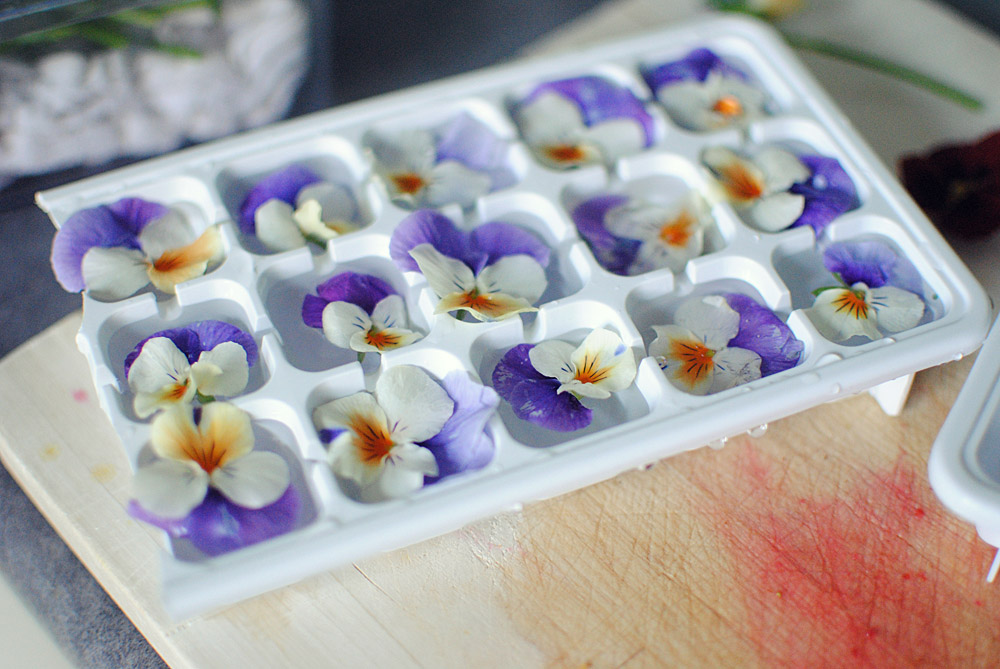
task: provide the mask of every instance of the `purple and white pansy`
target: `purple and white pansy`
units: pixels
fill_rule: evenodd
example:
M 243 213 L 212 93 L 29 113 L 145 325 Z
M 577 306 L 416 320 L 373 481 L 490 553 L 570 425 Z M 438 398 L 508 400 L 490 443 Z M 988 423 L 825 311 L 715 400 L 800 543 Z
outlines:
M 357 484 L 362 501 L 375 501 L 403 496 L 441 478 L 485 466 L 492 459 L 494 444 L 485 431 L 486 423 L 499 402 L 493 391 L 473 382 L 465 372 L 452 372 L 440 383 L 419 367 L 402 365 L 385 370 L 377 379 L 373 393 L 361 392 L 323 404 L 314 410 L 313 420 L 324 442 L 328 443 L 328 461 L 335 475 Z
M 439 300 L 434 313 L 467 312 L 480 321 L 493 321 L 508 318 L 522 312 L 538 310 L 533 306 L 548 287 L 545 270 L 549 263 L 550 249 L 531 233 L 517 226 L 501 222 L 484 223 L 468 232 L 460 230 L 445 216 L 432 210 L 419 210 L 409 216 L 397 226 L 390 241 L 390 255 L 400 270 L 421 272 Z
M 373 130 L 366 134 L 364 142 L 373 153 L 375 171 L 383 180 L 393 201 L 407 208 L 436 207 L 451 204 L 468 207 L 485 194 L 513 184 L 517 178 L 509 158 L 511 143 L 499 136 L 487 125 L 464 111 L 437 128 L 388 132 Z
M 573 209 L 572 218 L 600 264 L 613 273 L 624 275 L 635 275 L 663 268 L 677 272 L 682 271 L 688 260 L 701 255 L 704 248 L 704 232 L 710 218 L 708 205 L 696 192 L 690 192 L 665 205 L 618 194 L 603 194 L 585 200 Z
M 110 204 L 82 210 L 69 217 L 54 237 L 51 254 L 51 262 L 56 278 L 67 291 L 78 292 L 85 290 L 93 297 L 104 300 L 117 300 L 129 297 L 151 283 L 156 289 L 165 293 L 174 293 L 176 285 L 204 274 L 223 257 L 224 246 L 217 226 L 211 226 L 198 236 L 186 216 L 161 204 L 137 198 L 126 198 Z
M 751 298 L 738 294 L 725 294 L 691 298 L 681 303 L 674 315 L 673 324 L 653 326 L 656 337 L 650 344 L 648 352 L 657 362 L 672 385 L 690 394 L 701 395 L 719 392 L 795 366 L 800 360 L 804 345 L 774 313 Z
M 514 105 L 512 112 L 523 139 L 541 163 L 550 167 L 568 168 L 586 164 L 608 164 L 623 156 L 635 153 L 652 145 L 656 138 L 656 122 L 641 100 L 629 88 L 606 78 L 595 75 L 541 83 Z
M 547 340 L 536 345 L 524 344 L 516 346 L 505 353 L 492 373 L 493 386 L 502 398 L 509 403 L 515 415 L 519 418 L 552 430 L 567 432 L 586 428 L 592 422 L 592 411 L 581 402 L 582 398 L 605 399 L 631 385 L 637 372 L 635 356 L 616 333 L 604 329 L 594 329 L 578 347 L 560 340 Z
M 369 352 L 380 352 L 405 346 L 419 339 L 421 334 L 408 328 L 407 312 L 403 298 L 385 281 L 375 276 L 343 271 L 317 286 L 317 295 L 306 294 L 302 307 L 303 322 L 310 327 L 321 329 L 325 337 L 336 346 L 353 350 L 361 354 Z
M 299 498 L 293 488 L 287 463 L 275 453 L 255 450 L 255 439 L 249 414 L 226 402 L 215 402 L 202 407 L 176 406 L 158 414 L 151 425 L 150 442 L 157 459 L 139 467 L 133 479 L 133 499 L 128 510 L 134 517 L 167 530 L 173 537 L 187 537 L 197 547 L 210 555 L 215 555 L 286 532 L 294 526 L 298 514 Z
M 643 73 L 645 81 L 673 120 L 684 128 L 697 131 L 708 131 L 744 124 L 763 114 L 767 98 L 763 91 L 751 83 L 746 73 L 707 48 L 697 48 L 680 59 L 644 68 Z
M 922 279 L 914 266 L 883 242 L 871 240 L 856 242 L 842 242 L 830 244 L 824 252 L 824 264 L 840 285 L 822 287 L 814 291 L 815 299 L 813 306 L 805 311 L 823 336 L 835 342 L 843 342 L 857 336 L 872 340 L 881 338 L 884 333 L 897 333 L 914 327 L 924 318 L 925 304 L 922 295 Z
M 243 391 L 249 379 L 249 370 L 257 361 L 258 349 L 253 337 L 237 327 L 221 321 L 209 320 L 194 323 L 188 326 L 161 331 L 141 341 L 126 358 L 124 366 L 128 385 L 134 395 L 133 406 L 137 417 L 146 418 L 159 410 L 178 405 L 190 405 L 195 399 L 208 400 L 219 396 L 232 397 Z
M 798 155 L 774 146 L 764 147 L 751 157 L 746 157 L 720 145 L 706 149 L 702 154 L 702 161 L 715 177 L 725 196 L 740 212 L 748 224 L 761 231 L 776 232 L 790 227 L 811 226 L 818 236 L 835 218 L 858 206 L 858 196 L 852 180 L 836 159 L 817 155 Z
M 354 195 L 348 187 L 342 184 L 324 181 L 314 172 L 305 166 L 294 164 L 269 175 L 257 182 L 242 201 L 239 213 L 239 227 L 244 234 L 255 236 L 270 250 L 279 252 L 301 247 L 310 242 L 323 247 L 331 239 L 358 229 L 360 212 Z

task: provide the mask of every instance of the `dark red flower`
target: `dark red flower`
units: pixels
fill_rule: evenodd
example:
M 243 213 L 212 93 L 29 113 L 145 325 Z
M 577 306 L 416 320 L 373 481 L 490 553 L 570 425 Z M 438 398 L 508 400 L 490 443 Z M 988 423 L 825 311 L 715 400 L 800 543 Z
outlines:
M 972 143 L 941 146 L 924 155 L 905 156 L 899 163 L 899 170 L 902 181 L 914 199 L 943 233 L 957 237 L 974 238 L 985 237 L 1000 228 L 1000 132 L 996 132 Z

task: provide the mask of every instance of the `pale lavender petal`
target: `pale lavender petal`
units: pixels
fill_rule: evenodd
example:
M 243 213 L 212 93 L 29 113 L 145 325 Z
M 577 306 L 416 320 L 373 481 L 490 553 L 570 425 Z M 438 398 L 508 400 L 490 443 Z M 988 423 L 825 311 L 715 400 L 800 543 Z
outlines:
M 305 324 L 311 327 L 322 329 L 322 313 L 328 303 L 341 301 L 355 304 L 370 315 L 378 303 L 388 295 L 397 294 L 390 284 L 378 277 L 347 271 L 334 276 L 316 287 L 318 296 L 305 295 L 302 308 L 302 317 Z
M 738 334 L 728 342 L 728 346 L 745 349 L 758 354 L 761 359 L 761 376 L 767 376 L 793 367 L 799 363 L 804 347 L 804 343 L 796 338 L 789 327 L 768 308 L 757 303 L 753 298 L 740 294 L 731 293 L 724 296 L 730 307 L 740 314 L 740 322 Z
M 650 146 L 655 138 L 655 123 L 653 118 L 645 108 L 641 100 L 629 89 L 605 78 L 596 76 L 584 76 L 539 84 L 522 102 L 523 106 L 529 104 L 540 95 L 547 92 L 553 92 L 573 102 L 580 110 L 583 122 L 588 127 L 613 119 L 629 119 L 635 121 L 642 127 L 645 137 L 644 146 Z
M 848 286 L 862 281 L 870 288 L 874 288 L 891 285 L 919 295 L 923 294 L 923 282 L 918 271 L 909 260 L 901 256 L 884 242 L 873 241 L 843 242 L 831 244 L 824 252 L 824 266 L 832 273 L 839 275 Z
M 813 174 L 807 181 L 793 184 L 788 192 L 804 196 L 805 200 L 803 212 L 791 227 L 810 225 L 818 234 L 837 217 L 860 206 L 855 186 L 847 173 L 836 159 L 817 155 L 799 155 L 799 159 Z
M 530 256 L 538 262 L 543 268 L 548 266 L 550 259 L 550 249 L 537 236 L 526 230 L 510 224 L 499 222 L 489 222 L 475 228 L 470 235 L 470 247 L 486 255 L 481 266 L 491 265 L 502 257 L 521 254 Z M 470 265 L 477 275 L 483 268 Z
M 580 233 L 588 244 L 598 262 L 609 271 L 621 275 L 627 275 L 629 267 L 633 264 L 642 242 L 638 240 L 630 240 L 617 237 L 608 231 L 605 225 L 605 217 L 609 211 L 628 202 L 628 198 L 621 195 L 601 195 L 589 199 L 581 203 L 573 210 L 571 217 Z
M 257 510 L 249 509 L 232 503 L 215 490 L 209 490 L 205 500 L 186 517 L 179 519 L 165 519 L 150 513 L 133 500 L 129 502 L 128 512 L 132 517 L 165 530 L 173 539 L 187 539 L 197 548 L 209 556 L 215 556 L 245 547 L 291 531 L 297 524 L 301 507 L 301 499 L 294 486 L 290 486 L 276 502 Z
M 592 412 L 570 393 L 557 393 L 560 382 L 554 378 L 542 376 L 533 367 L 529 358 L 529 352 L 534 346 L 530 344 L 521 344 L 508 351 L 497 365 L 492 374 L 492 383 L 500 397 L 509 403 L 517 417 L 552 430 L 564 432 L 579 430 L 588 426 L 592 420 Z
M 196 363 L 202 352 L 211 350 L 221 343 L 230 341 L 239 344 L 246 352 L 248 367 L 253 367 L 258 357 L 258 347 L 252 336 L 236 326 L 217 320 L 207 320 L 196 322 L 186 326 L 157 332 L 142 340 L 126 357 L 124 365 L 126 376 L 132 364 L 138 356 L 145 342 L 155 337 L 165 337 L 171 340 L 178 349 L 185 354 L 190 364 Z
M 304 166 L 295 164 L 266 176 L 256 183 L 246 196 L 240 207 L 238 224 L 241 230 L 246 234 L 255 234 L 255 226 L 254 215 L 257 209 L 268 200 L 277 199 L 295 207 L 297 193 L 308 185 L 321 181 L 320 177 Z
M 397 225 L 390 240 L 390 256 L 399 269 L 403 271 L 420 271 L 416 262 L 408 252 L 420 244 L 429 243 L 442 254 L 465 262 L 467 253 L 467 236 L 461 231 L 457 229 L 449 218 L 433 210 L 424 209 L 413 212 Z
M 444 377 L 441 384 L 455 405 L 453 413 L 437 435 L 419 444 L 434 453 L 438 468 L 438 477 L 426 477 L 425 483 L 431 483 L 453 474 L 482 468 L 491 461 L 495 448 L 492 438 L 485 433 L 485 426 L 499 404 L 499 397 L 494 390 L 476 383 L 464 372 L 452 372 Z
M 725 76 L 746 80 L 747 76 L 743 71 L 724 60 L 712 51 L 706 48 L 699 48 L 690 52 L 682 59 L 643 69 L 643 76 L 648 86 L 654 92 L 662 86 L 683 81 L 705 81 L 710 73 L 717 73 Z
M 443 127 L 437 139 L 436 162 L 451 160 L 462 164 L 471 169 L 488 174 L 495 189 L 503 181 L 504 173 L 510 171 L 507 162 L 509 147 L 507 142 L 496 135 L 492 129 L 468 113 L 462 113 Z
M 76 212 L 65 221 L 54 237 L 51 254 L 51 263 L 57 280 L 68 292 L 79 292 L 85 289 L 82 271 L 82 259 L 89 249 L 95 247 L 109 248 L 122 247 L 139 250 L 138 235 L 149 222 L 167 214 L 168 208 L 161 204 L 136 198 L 125 198 L 109 205 L 103 205 Z

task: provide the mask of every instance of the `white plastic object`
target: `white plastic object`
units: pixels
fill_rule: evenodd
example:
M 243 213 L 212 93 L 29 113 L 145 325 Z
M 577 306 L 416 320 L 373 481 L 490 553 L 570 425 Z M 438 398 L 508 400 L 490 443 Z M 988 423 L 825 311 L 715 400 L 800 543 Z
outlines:
M 523 503 L 564 493 L 684 451 L 715 443 L 815 405 L 887 384 L 875 394 L 891 414 L 903 405 L 907 375 L 977 349 L 990 325 L 988 299 L 973 277 L 777 35 L 762 23 L 740 18 L 716 16 L 579 52 L 502 66 L 328 111 L 162 157 L 42 193 L 37 200 L 58 226 L 78 210 L 136 195 L 186 210 L 205 225 L 220 223 L 229 253 L 220 268 L 179 286 L 175 298 L 145 293 L 111 304 L 85 297 L 79 346 L 89 361 L 99 397 L 134 466 L 147 444 L 149 426 L 133 417 L 121 361 L 141 339 L 157 331 L 208 318 L 228 320 L 254 334 L 262 353 L 247 393 L 232 400 L 269 428 L 300 470 L 296 481 L 307 497 L 308 515 L 294 532 L 213 559 L 180 542 L 171 540 L 163 562 L 164 606 L 173 617 L 185 617 L 243 599 L 376 553 L 412 544 Z M 372 385 L 378 371 L 354 362 L 332 362 L 315 340 L 301 340 L 290 325 L 298 316 L 295 301 L 338 270 L 393 272 L 386 240 L 407 212 L 396 207 L 373 177 L 361 140 L 368 128 L 419 127 L 441 122 L 464 110 L 510 139 L 521 178 L 517 184 L 485 196 L 465 215 L 464 225 L 501 219 L 528 227 L 551 246 L 558 269 L 536 315 L 495 323 L 462 323 L 433 311 L 426 284 L 418 274 L 395 277 L 410 314 L 428 335 L 412 346 L 383 354 L 379 365 L 418 364 L 436 376 L 461 368 L 488 385 L 495 362 L 511 346 L 557 338 L 577 341 L 591 328 L 611 327 L 640 358 L 635 385 L 608 401 L 601 419 L 579 433 L 555 433 L 517 419 L 504 407 L 487 425 L 498 451 L 485 469 L 454 477 L 392 502 L 365 505 L 347 496 L 328 468 L 310 413 L 321 401 Z M 862 204 L 827 227 L 827 240 L 883 239 L 907 257 L 923 277 L 929 316 L 913 329 L 861 345 L 838 344 L 821 337 L 803 310 L 812 305 L 810 290 L 828 280 L 811 227 L 764 234 L 747 227 L 728 203 L 715 203 L 707 254 L 689 261 L 682 274 L 663 269 L 634 277 L 613 276 L 597 264 L 570 219 L 565 200 L 580 190 L 668 184 L 708 192 L 711 178 L 698 160 L 705 146 L 777 143 L 836 157 L 854 180 Z M 555 173 L 531 161 L 506 110 L 511 99 L 535 83 L 588 74 L 607 76 L 643 91 L 638 64 L 679 59 L 696 47 L 707 47 L 747 68 L 773 101 L 772 114 L 750 124 L 744 136 L 736 129 L 697 134 L 678 128 L 660 110 L 658 142 L 644 153 L 619 160 L 609 172 L 597 167 Z M 695 397 L 672 387 L 646 352 L 655 326 L 687 296 L 734 290 L 751 294 L 782 317 L 805 346 L 801 363 L 792 369 L 709 396 Z M 292 163 L 304 163 L 322 174 L 353 180 L 370 222 L 363 230 L 331 241 L 323 254 L 305 248 L 274 254 L 248 249 L 233 220 L 249 182 Z

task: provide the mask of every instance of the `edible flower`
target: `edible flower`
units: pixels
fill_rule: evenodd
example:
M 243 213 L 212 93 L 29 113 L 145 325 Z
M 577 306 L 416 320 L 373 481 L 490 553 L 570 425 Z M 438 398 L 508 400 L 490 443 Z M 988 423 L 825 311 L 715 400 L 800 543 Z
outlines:
M 257 345 L 252 337 L 238 327 L 220 321 L 208 320 L 194 323 L 184 327 L 161 331 L 141 341 L 125 359 L 125 373 L 130 390 L 134 393 L 133 407 L 138 418 L 146 418 L 161 409 L 192 403 L 196 398 L 206 402 L 218 396 L 232 397 L 243 391 L 249 379 L 249 370 L 256 361 L 258 353 Z
M 871 340 L 880 339 L 884 333 L 896 333 L 915 327 L 924 316 L 925 305 L 921 295 L 921 280 L 918 272 L 908 261 L 883 242 L 877 241 L 832 243 L 824 252 L 824 264 L 840 285 L 821 287 L 814 291 L 815 298 L 814 305 L 805 311 L 821 334 L 834 342 L 844 342 L 858 335 Z
M 68 218 L 54 237 L 51 255 L 51 262 L 56 278 L 67 291 L 78 292 L 85 290 L 93 297 L 104 300 L 117 300 L 129 297 L 151 283 L 159 291 L 173 294 L 177 284 L 204 275 L 209 268 L 220 261 L 224 250 L 222 239 L 216 226 L 210 226 L 198 237 L 185 216 L 161 204 L 136 198 L 126 198 L 113 203 L 79 211 Z
M 549 429 L 565 432 L 578 430 L 588 426 L 592 420 L 592 410 L 582 404 L 581 398 L 605 399 L 631 385 L 637 370 L 634 355 L 617 334 L 605 329 L 594 329 L 578 347 L 560 340 L 547 340 L 536 345 L 520 344 L 504 354 L 492 373 L 493 386 L 502 398 L 508 402 L 517 417 Z
M 702 155 L 703 162 L 717 179 L 729 201 L 740 211 L 751 226 L 766 232 L 775 232 L 791 227 L 810 225 L 818 235 L 838 216 L 858 206 L 857 193 L 852 181 L 837 159 L 815 155 L 796 155 L 776 147 L 767 147 L 758 152 L 752 159 L 741 156 L 727 148 L 717 146 L 706 149 Z
M 704 231 L 709 215 L 707 204 L 695 193 L 691 192 L 665 205 L 620 195 L 598 195 L 583 202 L 574 208 L 572 217 L 580 233 L 587 241 L 599 263 L 611 272 L 624 275 L 633 275 L 667 267 L 675 272 L 682 271 L 688 260 L 700 255 L 703 250 Z
M 322 329 L 325 337 L 336 346 L 353 350 L 363 354 L 367 352 L 379 352 L 401 347 L 419 339 L 421 335 L 407 328 L 408 323 L 404 300 L 388 283 L 375 276 L 343 271 L 316 287 L 318 295 L 306 295 L 303 302 L 302 315 L 304 323 L 311 327 Z
M 709 131 L 746 123 L 763 114 L 766 98 L 763 91 L 751 84 L 747 74 L 706 48 L 697 48 L 679 60 L 645 68 L 643 72 L 644 79 L 673 120 L 682 127 L 697 131 Z
M 443 387 L 418 366 L 401 365 L 386 370 L 376 381 L 374 393 L 362 392 L 321 405 L 313 412 L 313 420 L 324 441 L 329 443 L 328 461 L 334 473 L 357 484 L 362 498 L 370 501 L 401 496 L 418 489 L 428 482 L 466 470 L 481 467 L 492 457 L 493 445 L 483 429 L 497 402 L 495 394 L 471 382 L 464 373 L 456 372 L 447 376 Z
M 513 107 L 513 115 L 524 140 L 542 164 L 557 168 L 568 168 L 586 164 L 608 164 L 622 156 L 635 153 L 653 144 L 656 132 L 654 120 L 641 101 L 630 89 L 605 78 L 594 75 L 541 83 Z
M 408 217 L 397 226 L 390 241 L 390 255 L 401 271 L 420 271 L 439 300 L 435 313 L 468 312 L 479 321 L 493 321 L 508 318 L 522 312 L 535 311 L 534 304 L 547 288 L 545 269 L 549 261 L 549 249 L 532 234 L 516 226 L 500 222 L 485 223 L 468 232 L 460 230 L 446 216 L 431 210 L 419 210 Z
M 322 247 L 330 240 L 359 228 L 357 203 L 350 189 L 341 184 L 323 181 L 311 170 L 301 165 L 293 164 L 259 180 L 249 192 L 240 206 L 239 227 L 244 234 L 255 236 L 270 250 L 279 252 L 301 247 L 310 242 Z
M 413 129 L 391 133 L 373 130 L 366 134 L 364 142 L 372 151 L 375 162 L 375 171 L 384 181 L 394 202 L 408 208 L 437 207 L 452 203 L 467 208 L 484 194 L 513 184 L 517 179 L 509 160 L 510 145 L 485 124 L 464 111 L 440 127 L 429 129 Z

